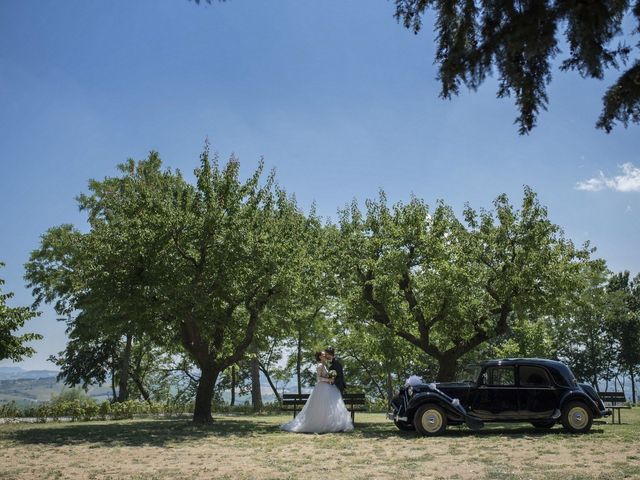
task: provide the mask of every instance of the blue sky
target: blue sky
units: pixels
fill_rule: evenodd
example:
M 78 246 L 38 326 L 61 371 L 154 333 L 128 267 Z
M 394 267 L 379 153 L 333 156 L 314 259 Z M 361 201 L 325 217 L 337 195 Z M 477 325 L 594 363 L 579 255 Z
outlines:
M 430 24 L 417 37 L 393 20 L 393 2 L 382 0 L 324 0 L 235 1 L 201 7 L 185 0 L 96 1 L 92 0 L 23 2 L 0 0 L 0 259 L 8 265 L 0 271 L 7 290 L 15 292 L 14 305 L 32 302 L 23 280 L 23 265 L 45 229 L 63 223 L 83 224 L 73 197 L 86 190 L 87 180 L 115 174 L 115 165 L 129 158 L 141 159 L 152 149 L 159 151 L 166 165 L 191 174 L 206 136 L 223 159 L 234 152 L 240 157 L 245 174 L 254 169 L 260 157 L 277 172 L 279 182 L 306 208 L 315 200 L 321 215 L 332 216 L 354 197 L 362 201 L 384 187 L 391 201 L 407 200 L 412 193 L 432 203 L 441 198 L 459 211 L 467 200 L 474 207 L 490 207 L 492 199 L 504 192 L 518 203 L 524 184 L 533 187 L 553 218 L 577 244 L 589 239 L 612 269 L 640 272 L 640 127 L 618 128 L 608 135 L 593 128 L 600 110 L 600 99 L 613 76 L 599 82 L 556 71 L 549 91 L 550 109 L 540 115 L 538 127 L 528 136 L 518 136 L 513 101 L 495 99 L 496 82 L 490 79 L 477 93 L 465 93 L 451 101 L 441 101 L 433 63 L 434 45 Z M 64 329 L 48 306 L 26 329 L 44 334 L 45 340 L 34 344 L 39 354 L 19 364 L 25 368 L 53 368 L 45 359 L 65 347 Z

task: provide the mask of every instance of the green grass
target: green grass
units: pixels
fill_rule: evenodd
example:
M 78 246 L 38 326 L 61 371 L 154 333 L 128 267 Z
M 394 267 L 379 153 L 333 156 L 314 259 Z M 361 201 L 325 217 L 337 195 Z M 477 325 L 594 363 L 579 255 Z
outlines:
M 424 438 L 410 432 L 400 432 L 381 414 L 361 414 L 357 416 L 356 431 L 346 434 L 294 434 L 282 432 L 278 426 L 291 418 L 285 415 L 247 416 L 216 416 L 212 426 L 194 426 L 186 419 L 141 419 L 122 421 L 0 425 L 0 479 L 47 478 L 152 478 L 162 480 L 172 478 L 299 478 L 322 476 L 365 479 L 416 476 L 423 478 L 498 479 L 553 479 L 616 479 L 640 478 L 640 408 L 623 412 L 623 425 L 596 424 L 588 435 L 570 435 L 558 427 L 546 432 L 537 431 L 527 424 L 491 425 L 475 433 L 463 427 L 449 428 L 445 435 L 437 438 Z

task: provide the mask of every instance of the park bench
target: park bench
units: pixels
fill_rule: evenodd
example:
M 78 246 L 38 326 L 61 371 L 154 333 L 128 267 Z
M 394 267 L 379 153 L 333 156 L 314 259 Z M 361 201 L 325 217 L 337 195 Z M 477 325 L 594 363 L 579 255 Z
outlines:
M 352 419 L 355 423 L 355 413 L 366 411 L 366 399 L 364 393 L 345 393 L 343 395 L 343 400 L 348 410 L 350 411 Z M 284 393 L 282 399 L 282 409 L 285 411 L 292 411 L 294 419 L 298 412 L 302 409 L 310 394 L 298 394 Z
M 630 409 L 631 407 L 628 403 L 625 396 L 625 392 L 600 392 L 599 396 L 605 405 L 606 408 L 611 410 L 612 414 L 612 424 L 615 423 L 615 416 L 616 410 L 618 413 L 618 424 L 621 424 L 621 409 Z

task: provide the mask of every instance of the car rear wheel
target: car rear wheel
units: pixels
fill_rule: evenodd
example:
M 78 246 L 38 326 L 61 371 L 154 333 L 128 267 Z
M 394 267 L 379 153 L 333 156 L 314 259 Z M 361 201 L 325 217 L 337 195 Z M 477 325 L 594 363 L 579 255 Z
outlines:
M 571 433 L 587 433 L 591 428 L 593 420 L 593 415 L 590 409 L 582 402 L 578 401 L 574 401 L 567 404 L 562 411 L 562 423 L 565 429 Z
M 417 411 L 414 417 L 414 422 L 415 427 L 421 435 L 433 436 L 441 434 L 447 428 L 447 418 L 443 409 L 435 404 L 427 404 L 420 407 Z
M 394 423 L 399 430 L 406 431 L 414 431 L 415 427 L 410 422 L 406 422 L 401 420 L 394 420 Z
M 533 426 L 537 429 L 550 429 L 555 425 L 556 421 L 534 421 L 536 422 L 531 422 Z

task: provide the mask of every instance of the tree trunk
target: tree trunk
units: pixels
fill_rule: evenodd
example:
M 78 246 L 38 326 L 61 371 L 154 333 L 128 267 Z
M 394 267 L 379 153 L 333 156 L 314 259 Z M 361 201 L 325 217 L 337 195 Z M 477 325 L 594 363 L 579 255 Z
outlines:
M 394 393 L 392 375 L 390 371 L 388 371 L 386 380 L 387 386 L 387 401 L 388 405 L 391 405 L 391 400 L 393 399 L 394 395 Z
M 267 370 L 263 368 L 261 368 L 261 370 L 265 376 L 277 399 L 278 403 L 282 402 L 280 395 L 269 374 Z
M 252 356 L 251 361 L 251 391 L 252 403 L 253 411 L 260 411 L 263 407 L 260 383 L 260 370 L 259 361 L 257 357 L 257 346 L 253 342 L 251 349 Z
M 236 375 L 235 366 L 234 364 L 231 368 L 231 395 L 230 406 L 234 406 L 235 404 L 236 379 Z
M 111 380 L 112 398 L 111 402 L 115 402 L 117 397 L 115 383 L 115 369 L 112 368 L 111 371 Z
M 435 381 L 441 382 L 454 381 L 457 369 L 457 359 L 449 356 L 444 356 L 437 359 L 439 367 L 437 376 Z
M 150 397 L 149 393 L 144 386 L 142 379 L 140 378 L 136 375 L 131 374 L 131 377 L 146 402 L 150 404 L 152 403 L 150 399 Z
M 211 368 L 202 368 L 200 378 L 198 382 L 193 418 L 193 422 L 197 424 L 209 424 L 213 423 L 211 412 L 212 410 L 213 390 L 219 373 Z
M 117 402 L 121 403 L 127 401 L 129 397 L 128 380 L 129 382 L 129 368 L 132 343 L 132 339 L 131 335 L 127 334 L 125 347 L 121 358 L 119 370 L 119 388 Z
M 385 391 L 383 387 L 377 379 L 375 374 L 371 372 L 371 371 L 367 364 L 352 352 L 351 351 L 350 357 L 354 359 L 358 364 L 363 372 L 367 374 L 371 382 L 375 387 L 378 393 L 377 397 L 379 397 L 381 401 L 384 401 L 386 397 Z
M 632 404 L 635 405 L 636 403 L 636 392 L 635 377 L 635 373 L 632 367 L 630 370 L 630 375 L 632 391 Z
M 302 329 L 298 330 L 297 349 L 296 365 L 297 385 L 298 395 L 302 395 L 302 383 L 301 374 L 302 352 Z

